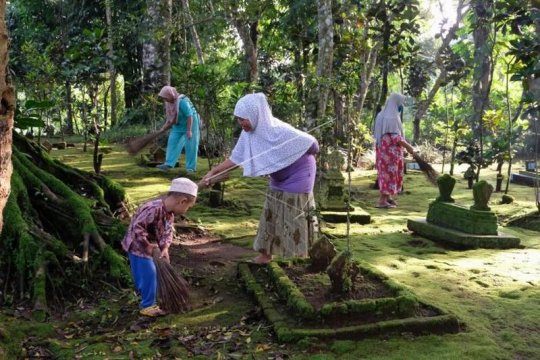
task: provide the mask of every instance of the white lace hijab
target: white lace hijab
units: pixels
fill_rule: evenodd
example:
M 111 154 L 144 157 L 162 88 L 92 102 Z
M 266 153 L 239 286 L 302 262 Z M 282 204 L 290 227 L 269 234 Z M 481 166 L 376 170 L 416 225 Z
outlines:
M 234 116 L 249 120 L 253 128 L 250 132 L 243 131 L 229 158 L 234 163 L 243 167 L 243 176 L 259 176 L 271 174 L 290 165 L 300 158 L 312 145 L 316 141 L 314 137 L 297 129 L 273 116 L 266 97 L 262 92 L 243 96 L 235 105 Z
M 377 145 L 381 144 L 382 136 L 387 133 L 396 133 L 403 136 L 403 130 L 399 110 L 399 106 L 403 106 L 406 98 L 404 95 L 397 93 L 392 93 L 387 100 L 383 109 L 377 114 L 374 127 L 374 135 Z

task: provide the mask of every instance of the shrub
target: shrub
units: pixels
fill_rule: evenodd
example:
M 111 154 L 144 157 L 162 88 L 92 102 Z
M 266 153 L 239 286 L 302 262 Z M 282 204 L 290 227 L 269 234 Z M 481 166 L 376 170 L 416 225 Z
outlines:
M 124 127 L 121 126 L 115 127 L 102 133 L 101 138 L 102 142 L 107 143 L 121 143 L 125 141 L 130 138 L 141 136 L 150 132 L 151 130 L 149 126 L 141 125 L 133 125 Z
M 425 141 L 419 145 L 416 146 L 416 152 L 425 160 L 430 163 L 441 163 L 442 161 L 442 154 L 439 149 L 438 149 L 433 145 L 427 141 Z
M 358 155 L 356 162 L 356 166 L 361 169 L 366 170 L 371 170 L 375 169 L 376 163 L 376 152 L 373 150 L 368 150 Z

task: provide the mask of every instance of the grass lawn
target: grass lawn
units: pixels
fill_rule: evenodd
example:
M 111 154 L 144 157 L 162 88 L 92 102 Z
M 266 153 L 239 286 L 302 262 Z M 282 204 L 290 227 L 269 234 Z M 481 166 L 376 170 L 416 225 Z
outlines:
M 350 248 L 355 258 L 367 262 L 413 291 L 419 298 L 457 316 L 466 325 L 463 332 L 451 335 L 413 337 L 407 335 L 358 341 L 336 341 L 322 342 L 308 339 L 297 344 L 283 346 L 273 343 L 269 328 L 259 328 L 253 331 L 241 350 L 232 352 L 226 348 L 207 357 L 194 357 L 216 359 L 239 358 L 267 359 L 281 352 L 294 359 L 540 359 L 540 232 L 505 226 L 502 231 L 520 237 L 523 248 L 506 250 L 479 250 L 457 251 L 444 248 L 426 239 L 412 235 L 406 228 L 407 218 L 425 217 L 428 205 L 438 194 L 438 190 L 430 185 L 419 172 L 409 171 L 405 179 L 405 193 L 398 197 L 399 206 L 395 209 L 375 209 L 378 191 L 370 189 L 376 174 L 372 171 L 355 171 L 352 175 L 353 205 L 362 207 L 372 215 L 372 222 L 367 225 L 352 224 L 347 238 L 345 224 L 327 224 L 323 228 L 340 250 Z M 202 200 L 187 214 L 190 219 L 235 244 L 249 247 L 256 231 L 264 197 L 265 180 L 241 178 L 238 170 L 226 184 L 225 199 L 235 204 L 224 209 L 209 209 Z M 124 341 L 137 343 L 137 358 L 159 358 L 145 331 L 162 331 L 173 328 L 192 333 L 214 326 L 229 327 L 238 323 L 244 314 L 254 307 L 251 301 L 236 285 L 234 274 L 217 274 L 208 281 L 225 294 L 224 300 L 186 314 L 161 318 L 149 329 L 118 334 Z M 183 173 L 178 168 L 167 173 L 154 169 L 141 167 L 118 146 L 113 144 L 113 151 L 103 157 L 103 173 L 116 180 L 125 187 L 133 205 L 167 191 L 171 179 Z M 535 210 L 534 188 L 510 184 L 509 194 L 515 198 L 514 204 L 499 205 L 501 194 L 493 194 L 490 205 L 502 224 L 512 218 Z M 76 353 L 76 338 L 56 345 L 66 359 L 87 353 L 87 358 L 126 358 L 129 353 L 125 342 L 116 354 L 112 346 L 101 348 L 98 340 L 83 351 Z M 75 167 L 92 171 L 91 152 L 84 153 L 79 149 L 53 150 L 53 156 Z M 50 339 L 54 331 L 41 324 L 14 323 L 2 314 L 0 329 L 8 329 L 13 341 L 20 340 L 27 328 L 42 329 L 41 337 Z M 466 188 L 466 182 L 459 173 L 453 195 L 458 204 L 472 205 L 472 191 Z M 90 316 L 115 316 L 119 302 L 126 300 L 112 299 Z M 208 167 L 206 159 L 199 159 L 199 170 L 192 176 L 196 181 L 205 174 Z M 179 358 L 190 357 L 185 348 L 176 344 L 171 351 Z M 495 184 L 495 171 L 487 169 L 482 171 L 481 178 Z M 17 345 L 9 342 L 6 349 Z

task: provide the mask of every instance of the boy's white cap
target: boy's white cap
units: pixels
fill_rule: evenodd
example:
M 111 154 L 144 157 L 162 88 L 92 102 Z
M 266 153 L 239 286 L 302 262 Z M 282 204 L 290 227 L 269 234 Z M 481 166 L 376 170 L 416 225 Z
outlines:
M 177 179 L 173 179 L 169 190 L 171 192 L 178 192 L 188 194 L 197 197 L 198 187 L 196 183 L 187 178 L 175 178 Z

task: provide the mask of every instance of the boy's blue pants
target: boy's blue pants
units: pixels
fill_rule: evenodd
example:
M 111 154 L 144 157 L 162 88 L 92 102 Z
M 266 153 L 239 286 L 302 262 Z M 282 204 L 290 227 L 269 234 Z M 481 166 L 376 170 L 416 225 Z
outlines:
M 170 132 L 168 139 L 165 164 L 173 168 L 178 160 L 185 146 L 186 162 L 186 170 L 191 171 L 195 171 L 197 166 L 197 157 L 199 141 L 199 133 L 194 131 L 191 139 L 188 139 L 185 131 L 177 131 L 173 128 Z
M 155 265 L 152 259 L 145 258 L 134 255 L 132 253 L 128 252 L 131 270 L 136 290 L 138 291 L 142 298 L 140 305 L 141 308 L 145 308 L 156 304 L 157 282 L 157 274 Z

